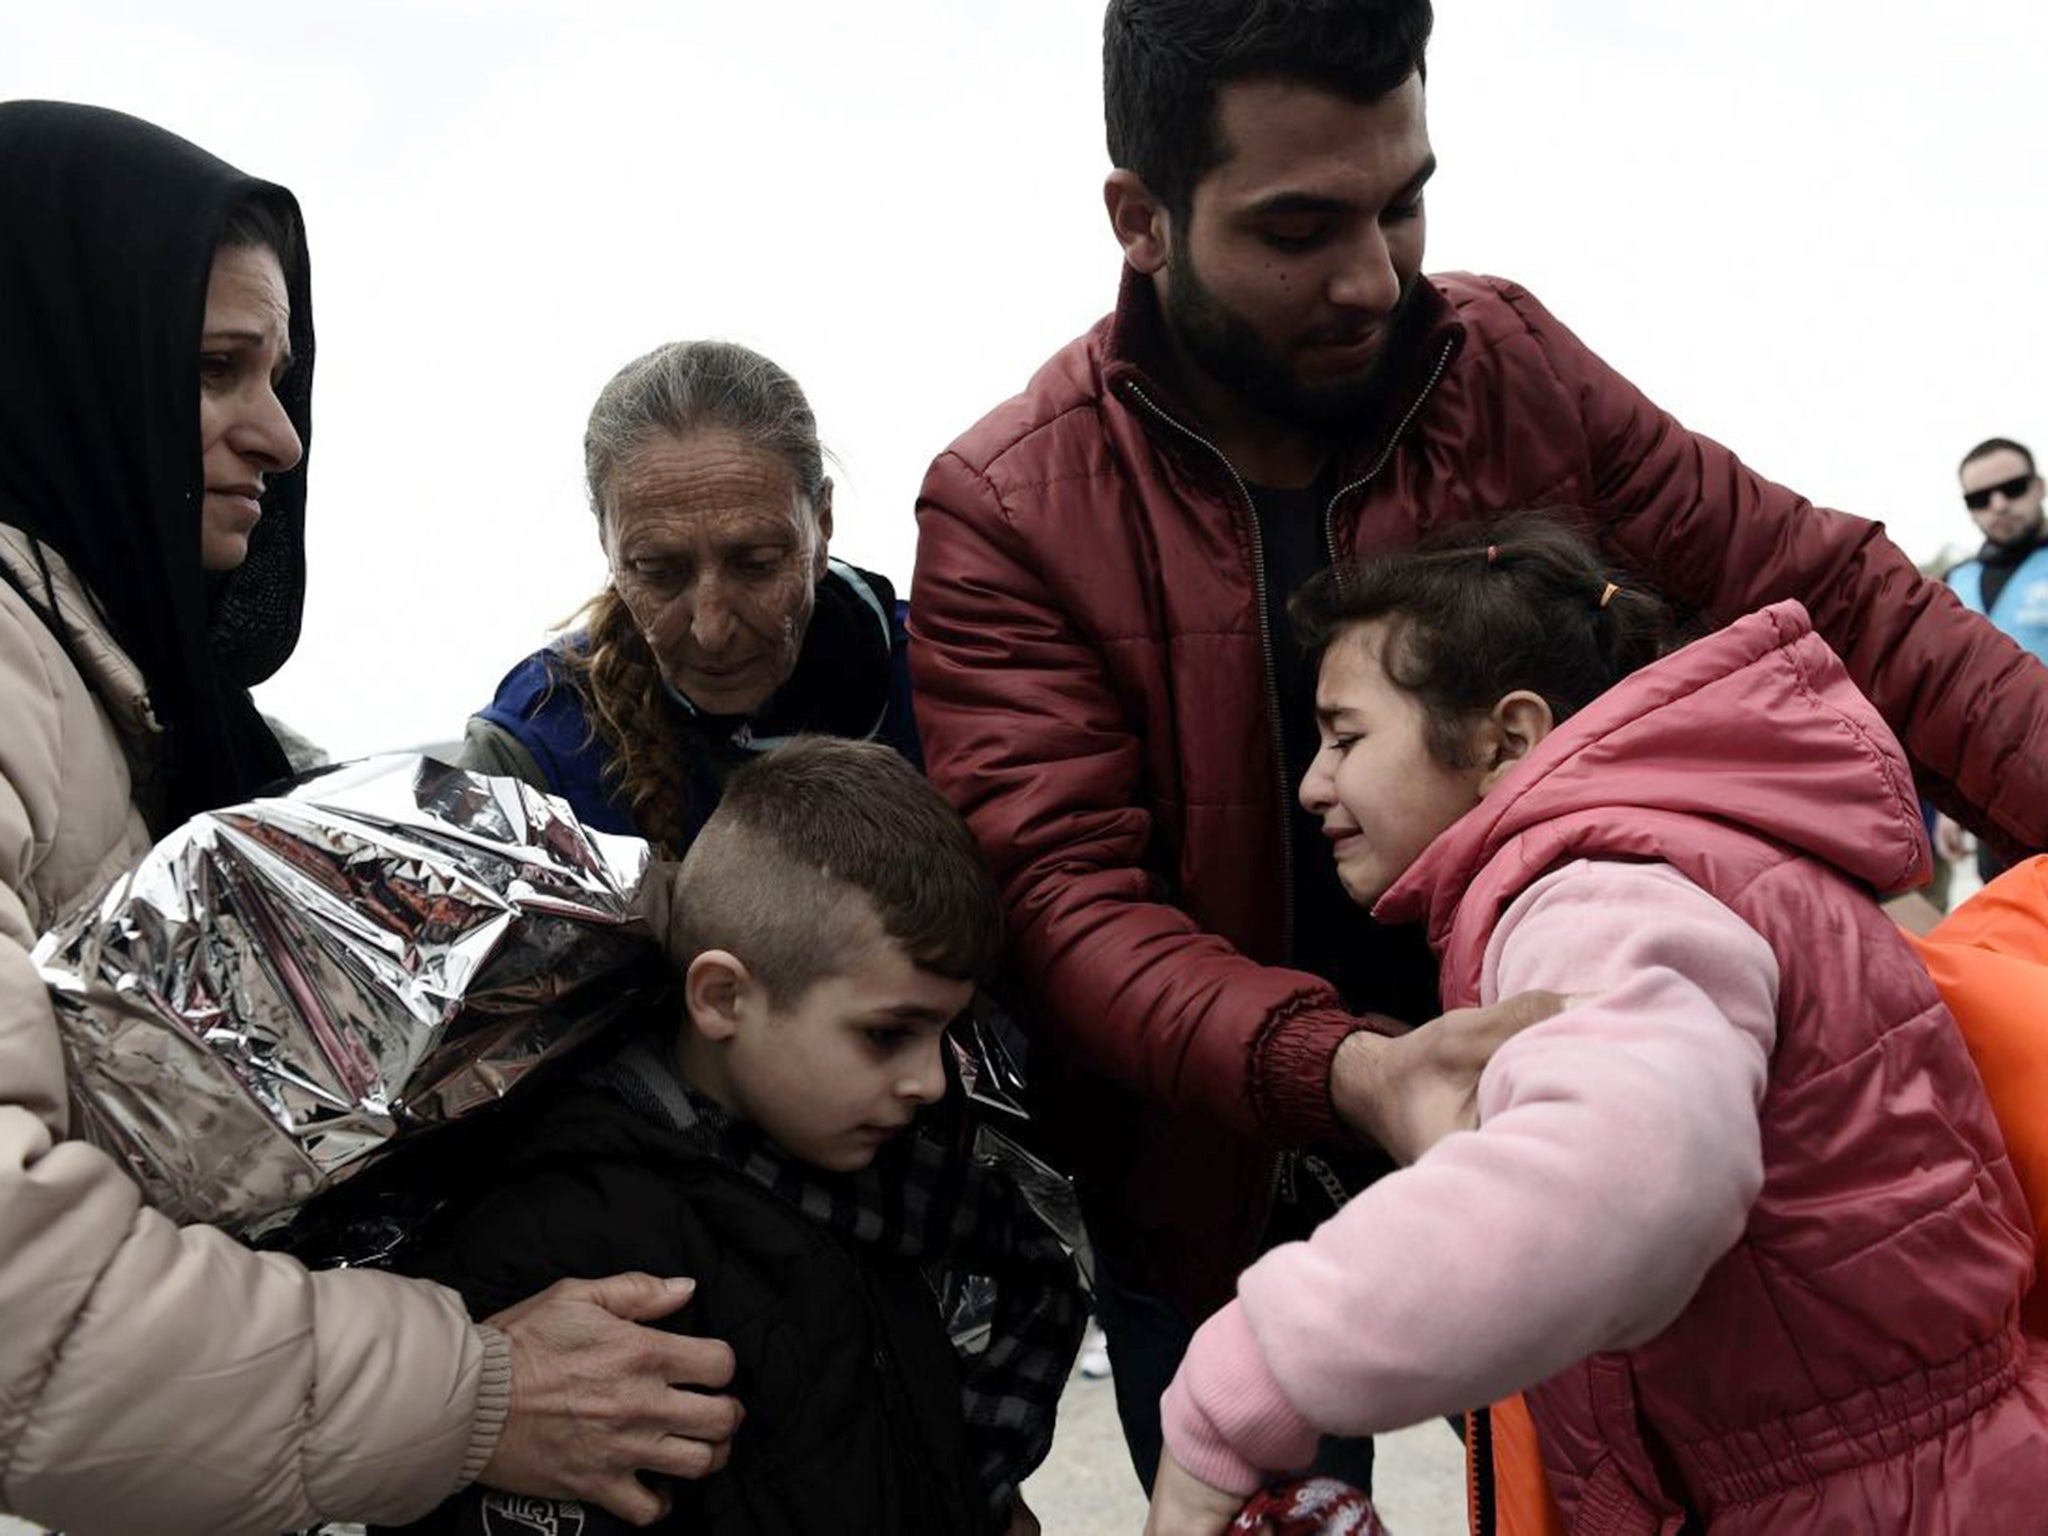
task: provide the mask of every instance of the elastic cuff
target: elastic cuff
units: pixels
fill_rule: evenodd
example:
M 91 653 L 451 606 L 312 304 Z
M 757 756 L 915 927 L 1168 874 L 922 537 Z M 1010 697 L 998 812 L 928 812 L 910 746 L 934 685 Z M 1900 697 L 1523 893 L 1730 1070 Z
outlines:
M 1247 1499 L 1266 1483 L 1266 1474 L 1229 1445 L 1183 1384 L 1184 1377 L 1176 1376 L 1161 1399 L 1164 1450 L 1188 1473 L 1211 1487 Z
M 1317 992 L 1295 998 L 1272 1015 L 1253 1046 L 1252 1106 L 1270 1136 L 1281 1146 L 1352 1145 L 1357 1142 L 1336 1116 L 1330 1093 L 1331 1067 L 1338 1048 L 1348 1035 L 1372 1025 L 1342 1009 L 1333 993 Z
M 477 1396 L 469 1449 L 459 1473 L 458 1491 L 478 1479 L 495 1450 L 509 1416 L 512 1372 L 509 1336 L 490 1324 L 476 1326 L 483 1346 L 483 1358 L 479 1374 Z
M 1321 1433 L 1298 1413 L 1284 1394 L 1250 1328 L 1241 1303 L 1231 1303 L 1202 1326 L 1161 1402 L 1165 1444 L 1182 1467 L 1201 1481 L 1226 1492 L 1248 1497 L 1276 1474 L 1302 1470 L 1313 1461 Z

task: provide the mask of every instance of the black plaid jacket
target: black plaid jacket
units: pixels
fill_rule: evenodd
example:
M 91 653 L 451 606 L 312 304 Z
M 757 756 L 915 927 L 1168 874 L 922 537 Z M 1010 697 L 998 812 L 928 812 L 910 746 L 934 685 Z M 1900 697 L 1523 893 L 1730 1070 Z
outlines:
M 818 1532 L 971 1536 L 1004 1529 L 1021 1481 L 1043 1458 L 1085 1314 L 1072 1262 L 1005 1173 L 967 1154 L 958 1114 L 940 1114 L 890 1145 L 860 1174 L 831 1175 L 791 1160 L 760 1132 L 687 1091 L 651 1044 L 635 1039 L 491 1144 L 490 1171 L 422 1228 L 401 1268 L 453 1285 L 482 1317 L 558 1279 L 634 1268 L 697 1275 L 700 1291 L 679 1320 L 692 1330 L 733 1341 L 741 1357 L 735 1389 L 753 1407 L 728 1470 L 699 1484 L 675 1484 L 675 1510 L 662 1529 L 797 1536 Z M 495 1536 L 543 1531 L 622 1536 L 628 1528 L 596 1507 L 518 1498 L 474 1487 L 405 1530 L 415 1536 Z M 985 1345 L 948 1345 L 932 1280 L 940 1271 L 985 1277 L 996 1293 Z
M 886 1147 L 867 1168 L 851 1175 L 830 1175 L 791 1159 L 753 1125 L 736 1120 L 680 1082 L 654 1047 L 641 1040 L 591 1075 L 653 1121 L 698 1140 L 709 1154 L 833 1230 L 885 1253 L 915 1262 L 929 1272 L 962 1271 L 995 1282 L 996 1298 L 985 1346 L 960 1354 L 963 1405 L 979 1481 L 992 1513 L 1007 1514 L 1021 1482 L 1044 1458 L 1051 1445 L 1057 1403 L 1075 1356 L 1087 1313 L 1071 1258 L 1002 1170 L 975 1158 L 940 1119 Z

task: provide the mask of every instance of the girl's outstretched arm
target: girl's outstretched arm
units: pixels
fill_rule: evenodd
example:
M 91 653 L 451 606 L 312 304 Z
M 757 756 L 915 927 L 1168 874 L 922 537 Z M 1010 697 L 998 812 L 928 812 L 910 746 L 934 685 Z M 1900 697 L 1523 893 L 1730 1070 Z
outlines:
M 1763 1179 L 1758 1114 L 1775 1034 L 1778 965 L 1762 937 L 1668 865 L 1578 861 L 1537 881 L 1506 912 L 1488 947 L 1484 1000 L 1536 988 L 1572 994 L 1573 1007 L 1517 1036 L 1497 1053 L 1480 1082 L 1480 1129 L 1448 1136 L 1413 1165 L 1367 1188 L 1307 1241 L 1276 1249 L 1240 1277 L 1239 1298 L 1202 1327 L 1163 1402 L 1166 1446 L 1184 1469 L 1216 1488 L 1249 1495 L 1270 1471 L 1306 1466 L 1320 1433 L 1372 1434 L 1469 1408 L 1539 1382 L 1590 1354 L 1643 1341 L 1669 1325 L 1742 1231 Z

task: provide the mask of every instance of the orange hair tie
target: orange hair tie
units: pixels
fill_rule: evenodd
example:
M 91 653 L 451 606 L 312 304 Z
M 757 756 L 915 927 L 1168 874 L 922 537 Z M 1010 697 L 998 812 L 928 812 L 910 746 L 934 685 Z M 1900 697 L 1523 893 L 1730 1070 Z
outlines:
M 1616 584 L 1609 582 L 1605 586 L 1599 598 L 1597 606 L 1604 610 L 1613 596 L 1620 590 Z

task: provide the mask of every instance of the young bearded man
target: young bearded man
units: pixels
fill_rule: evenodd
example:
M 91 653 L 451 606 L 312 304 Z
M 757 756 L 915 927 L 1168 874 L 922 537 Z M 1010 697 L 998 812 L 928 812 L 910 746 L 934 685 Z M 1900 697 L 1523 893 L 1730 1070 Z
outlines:
M 1227 1297 L 1242 1266 L 1372 1173 L 1354 1154 L 1367 1142 L 1405 1151 L 1401 1053 L 1457 1037 L 1437 1025 L 1388 1043 L 1374 1014 L 1421 1020 L 1436 1010 L 1433 978 L 1420 935 L 1378 930 L 1346 905 L 1315 827 L 1291 802 L 1316 748 L 1309 688 L 1284 617 L 1289 594 L 1329 560 L 1405 544 L 1445 522 L 1517 507 L 1573 507 L 1606 549 L 1713 623 L 1796 596 L 1904 740 L 1930 796 L 2017 847 L 2048 842 L 2048 676 L 1860 519 L 1816 508 L 1669 418 L 1512 282 L 1463 274 L 1424 277 L 1424 191 L 1435 165 L 1424 107 L 1429 0 L 1112 0 L 1106 17 L 1107 211 L 1126 258 L 1118 307 L 937 458 L 923 486 L 911 626 L 918 713 L 931 775 L 967 814 L 1006 896 L 1019 1001 L 1049 1050 L 1048 1112 L 1074 1160 L 1105 1277 L 1102 1297 L 1127 1437 L 1148 1482 L 1158 1443 L 1157 1400 L 1191 1328 Z

